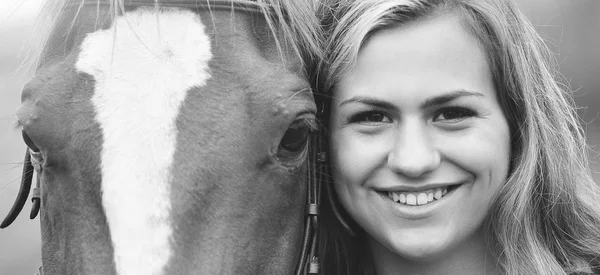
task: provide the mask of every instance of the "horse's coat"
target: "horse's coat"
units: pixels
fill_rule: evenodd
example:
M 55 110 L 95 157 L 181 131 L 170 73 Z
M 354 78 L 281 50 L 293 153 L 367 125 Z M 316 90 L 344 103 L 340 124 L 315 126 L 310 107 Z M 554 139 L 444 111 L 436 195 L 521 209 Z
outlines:
M 292 270 L 303 271 L 314 258 L 314 250 L 308 247 L 316 243 L 316 211 L 305 211 L 305 207 L 316 210 L 316 186 L 308 156 L 314 156 L 311 131 L 315 130 L 317 105 L 312 94 L 306 65 L 320 54 L 319 26 L 312 1 L 280 0 L 52 0 L 42 9 L 49 22 L 39 32 L 46 35 L 35 76 L 24 88 L 18 118 L 31 147 L 39 149 L 40 167 L 39 171 L 41 204 L 42 261 L 44 274 L 94 274 L 109 275 L 155 274 L 289 274 Z M 19 213 L 10 211 L 10 219 Z M 17 202 L 25 201 L 21 193 Z
M 78 71 L 91 75 L 95 81 L 95 90 L 92 100 L 96 115 L 95 119 L 101 127 L 104 140 L 101 153 L 102 199 L 113 243 L 115 267 L 118 274 L 163 274 L 163 270 L 172 255 L 170 243 L 173 231 L 169 212 L 171 208 L 170 189 L 172 178 L 171 172 L 177 137 L 176 119 L 181 105 L 191 87 L 203 87 L 209 77 L 208 63 L 211 58 L 210 38 L 204 33 L 204 27 L 197 14 L 188 10 L 143 8 L 117 17 L 111 28 L 88 34 L 81 46 L 81 50 L 76 66 Z

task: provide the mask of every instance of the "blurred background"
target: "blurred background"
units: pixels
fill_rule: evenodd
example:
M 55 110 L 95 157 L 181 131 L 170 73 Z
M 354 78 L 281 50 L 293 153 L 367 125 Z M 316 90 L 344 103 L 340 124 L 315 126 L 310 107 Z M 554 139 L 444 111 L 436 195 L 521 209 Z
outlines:
M 591 164 L 596 182 L 600 183 L 600 160 L 598 156 L 600 140 L 600 0 L 516 0 L 556 54 L 565 81 L 575 92 L 575 99 L 580 107 L 579 113 L 585 122 L 586 133 L 591 149 Z M 21 168 L 25 147 L 21 140 L 20 131 L 13 129 L 16 119 L 15 112 L 20 103 L 20 91 L 25 82 L 31 77 L 34 71 L 30 66 L 23 65 L 22 61 L 30 50 L 29 41 L 37 38 L 32 32 L 32 27 L 43 0 L 1 0 L 0 7 L 0 220 L 4 217 L 9 210 L 19 189 Z M 31 205 L 28 201 L 23 212 L 11 226 L 0 231 L 0 275 L 34 274 L 40 264 L 40 238 L 39 219 L 29 220 L 28 215 Z

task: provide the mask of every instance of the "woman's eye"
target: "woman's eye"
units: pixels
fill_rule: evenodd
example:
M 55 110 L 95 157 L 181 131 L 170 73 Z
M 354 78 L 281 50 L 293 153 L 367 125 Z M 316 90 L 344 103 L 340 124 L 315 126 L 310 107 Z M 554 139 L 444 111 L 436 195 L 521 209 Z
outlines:
M 438 111 L 433 120 L 436 121 L 450 121 L 455 122 L 460 121 L 466 118 L 471 117 L 476 115 L 477 114 L 473 111 L 465 108 L 452 107 L 450 108 L 445 108 Z
M 382 113 L 377 111 L 367 111 L 369 112 L 365 112 L 359 113 L 351 117 L 350 122 L 355 123 L 384 123 L 391 122 L 391 120 L 389 117 Z

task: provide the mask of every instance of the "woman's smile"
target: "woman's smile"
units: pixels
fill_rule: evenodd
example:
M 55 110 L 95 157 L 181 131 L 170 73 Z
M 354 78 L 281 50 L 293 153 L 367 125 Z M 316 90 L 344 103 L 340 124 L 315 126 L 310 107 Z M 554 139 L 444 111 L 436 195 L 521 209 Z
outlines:
M 393 192 L 389 191 L 375 191 L 379 198 L 385 203 L 384 207 L 389 209 L 393 214 L 405 219 L 421 219 L 430 217 L 442 211 L 450 203 L 450 200 L 456 199 L 455 193 L 464 184 L 460 183 L 459 184 L 447 185 L 443 187 L 426 189 L 418 192 L 407 192 L 399 191 Z

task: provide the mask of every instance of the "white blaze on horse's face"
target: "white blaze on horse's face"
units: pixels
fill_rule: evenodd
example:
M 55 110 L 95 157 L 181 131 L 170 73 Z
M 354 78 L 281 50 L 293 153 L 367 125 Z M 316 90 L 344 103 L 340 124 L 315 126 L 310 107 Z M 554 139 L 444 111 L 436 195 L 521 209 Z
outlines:
M 210 38 L 205 34 L 204 27 L 197 14 L 187 10 L 171 9 L 139 9 L 116 18 L 111 28 L 88 34 L 81 46 L 81 51 L 75 68 L 94 77 L 95 83 L 95 92 L 92 99 L 97 121 L 104 137 L 101 154 L 102 198 L 113 244 L 116 272 L 121 275 L 132 274 L 162 274 L 172 254 L 170 243 L 173 232 L 170 216 L 171 204 L 170 193 L 173 159 L 176 146 L 177 128 L 175 124 L 181 105 L 191 87 L 203 87 L 209 77 L 208 63 L 211 58 Z

